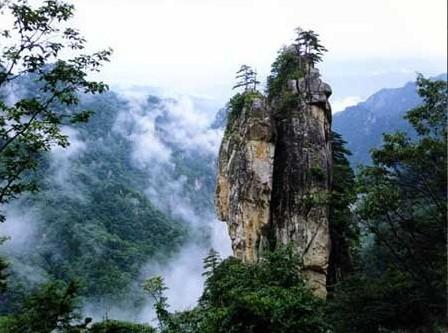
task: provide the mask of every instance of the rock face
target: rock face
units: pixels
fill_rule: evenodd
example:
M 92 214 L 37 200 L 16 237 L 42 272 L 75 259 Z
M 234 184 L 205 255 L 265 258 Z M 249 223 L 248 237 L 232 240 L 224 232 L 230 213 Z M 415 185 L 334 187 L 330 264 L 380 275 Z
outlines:
M 224 139 L 221 146 L 219 157 L 216 199 L 216 203 L 219 219 L 228 222 L 229 233 L 232 241 L 232 246 L 235 256 L 247 262 L 253 262 L 258 259 L 258 255 L 267 242 L 263 234 L 263 230 L 270 223 L 270 204 L 272 187 L 273 163 L 275 149 L 274 140 L 274 129 L 269 111 L 263 99 L 256 98 L 249 107 L 243 108 L 240 114 L 229 122 Z
M 328 99 L 331 93 L 330 87 L 321 81 L 317 70 L 313 69 L 304 79 L 288 81 L 288 107 L 285 107 L 285 101 L 280 99 L 268 103 L 260 96 L 245 105 L 239 113 L 230 116 L 226 131 L 219 154 L 216 199 L 216 205 L 219 219 L 227 222 L 235 256 L 247 262 L 255 262 L 263 249 L 272 248 L 281 245 L 291 244 L 303 260 L 303 273 L 317 296 L 326 297 L 326 276 L 330 252 L 329 215 L 328 198 L 331 182 L 331 148 L 330 143 L 331 111 Z

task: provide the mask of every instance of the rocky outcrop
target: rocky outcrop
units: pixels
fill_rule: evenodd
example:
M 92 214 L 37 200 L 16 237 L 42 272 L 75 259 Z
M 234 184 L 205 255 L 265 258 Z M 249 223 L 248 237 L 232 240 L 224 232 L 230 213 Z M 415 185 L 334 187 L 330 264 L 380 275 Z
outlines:
M 326 275 L 328 267 L 330 250 L 329 215 L 329 207 L 328 203 L 330 186 L 331 174 L 330 120 L 331 114 L 327 98 L 331 92 L 328 85 L 324 84 L 316 77 L 310 81 L 310 99 L 300 100 L 296 108 L 281 110 L 274 110 L 276 129 L 276 152 L 274 162 L 273 187 L 271 203 L 272 217 L 271 222 L 275 231 L 275 239 L 277 243 L 284 244 L 293 243 L 297 251 L 303 259 L 303 271 L 317 295 L 326 296 Z
M 326 277 L 330 252 L 329 215 L 328 198 L 331 181 L 331 151 L 330 140 L 331 112 L 328 98 L 331 93 L 330 87 L 321 81 L 317 70 L 311 69 L 310 73 L 301 80 L 289 80 L 288 85 L 287 101 L 283 98 L 275 99 L 268 104 L 262 96 L 250 100 L 239 110 L 232 110 L 230 114 L 225 136 L 219 154 L 216 199 L 216 205 L 219 219 L 227 222 L 235 256 L 247 262 L 253 262 L 258 260 L 261 250 L 291 243 L 303 260 L 303 273 L 316 294 L 322 297 L 326 297 Z
M 275 149 L 274 140 L 274 129 L 271 116 L 264 100 L 257 96 L 249 106 L 239 110 L 239 114 L 234 116 L 226 131 L 220 150 L 219 157 L 216 198 L 216 203 L 219 220 L 227 221 L 229 233 L 231 238 L 234 255 L 246 262 L 253 262 L 258 259 L 258 255 L 267 241 L 263 234 L 263 230 L 270 221 L 270 204 L 272 187 L 273 163 Z

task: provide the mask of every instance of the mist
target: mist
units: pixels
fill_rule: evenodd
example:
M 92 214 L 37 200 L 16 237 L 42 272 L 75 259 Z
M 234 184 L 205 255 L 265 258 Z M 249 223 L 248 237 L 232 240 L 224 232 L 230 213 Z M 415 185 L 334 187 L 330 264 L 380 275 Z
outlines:
M 144 192 L 153 204 L 165 214 L 187 226 L 189 231 L 189 238 L 175 254 L 167 261 L 150 260 L 141 267 L 140 276 L 131 288 L 143 294 L 140 282 L 153 276 L 163 276 L 167 289 L 166 294 L 171 311 L 180 311 L 194 307 L 202 293 L 204 284 L 203 261 L 211 249 L 218 251 L 223 259 L 232 254 L 226 223 L 217 220 L 213 205 L 213 188 L 209 178 L 215 176 L 215 164 L 223 132 L 223 128 L 211 128 L 217 109 L 212 101 L 184 95 L 174 95 L 167 92 L 158 92 L 158 97 L 148 94 L 149 88 L 145 89 L 140 88 L 136 89 L 119 90 L 121 98 L 125 101 L 127 106 L 118 114 L 112 130 L 130 142 L 132 149 L 128 154 L 134 166 L 145 172 L 147 183 Z M 124 303 L 84 303 L 83 312 L 98 321 L 107 317 L 123 320 L 131 320 L 146 323 L 153 323 L 156 317 L 151 300 L 146 297 L 146 303 L 139 312 L 132 311 Z M 178 161 L 180 155 L 184 158 L 199 158 L 204 162 L 205 174 L 194 176 L 179 173 L 177 169 L 184 160 Z M 206 200 L 198 206 L 198 194 L 202 195 Z
M 176 252 L 170 255 L 170 260 L 149 259 L 141 268 L 139 276 L 129 288 L 129 299 L 114 301 L 107 299 L 84 300 L 82 307 L 83 315 L 91 317 L 96 321 L 108 318 L 151 323 L 155 316 L 149 296 L 142 306 L 134 307 L 135 295 L 143 296 L 141 282 L 147 278 L 157 275 L 163 276 L 168 289 L 166 294 L 172 312 L 194 307 L 203 290 L 203 261 L 212 247 L 224 258 L 232 254 L 226 224 L 217 220 L 213 205 L 215 166 L 223 129 L 211 127 L 218 109 L 216 101 L 201 97 L 175 94 L 148 87 L 131 88 L 117 91 L 121 107 L 114 117 L 111 132 L 103 134 L 93 142 L 87 140 L 84 130 L 78 126 L 62 126 L 62 133 L 68 137 L 70 145 L 66 147 L 54 146 L 47 156 L 43 180 L 44 191 L 57 191 L 57 197 L 70 203 L 85 203 L 92 200 L 87 187 L 104 182 L 91 168 L 101 168 L 103 161 L 95 159 L 84 165 L 85 157 L 93 150 L 105 151 L 109 149 L 106 142 L 116 135 L 129 142 L 131 148 L 127 153 L 129 162 L 145 175 L 142 191 L 154 206 L 166 215 L 186 226 L 188 231 L 188 238 Z M 1 248 L 2 252 L 11 258 L 11 269 L 19 276 L 34 285 L 45 282 L 50 276 L 36 265 L 42 258 L 29 259 L 37 255 L 36 249 L 45 241 L 45 218 L 41 211 L 46 203 L 34 200 L 32 195 L 25 195 L 23 199 L 16 201 L 6 208 L 6 222 L 0 225 L 0 234 L 11 237 Z M 53 256 L 62 258 L 64 249 L 46 243 Z M 91 242 L 87 245 L 94 257 L 105 249 Z M 89 227 L 85 224 L 85 232 L 89 233 Z
M 217 220 L 214 212 L 211 197 L 209 204 L 198 209 L 192 202 L 198 191 L 206 191 L 204 181 L 201 177 L 191 179 L 186 175 L 175 176 L 176 163 L 174 154 L 198 156 L 211 162 L 212 175 L 214 176 L 214 165 L 223 133 L 223 129 L 214 129 L 210 127 L 216 113 L 217 109 L 198 108 L 194 98 L 183 95 L 158 101 L 155 107 L 148 107 L 147 97 L 129 94 L 123 94 L 129 99 L 130 111 L 123 112 L 118 116 L 115 129 L 133 143 L 131 155 L 135 165 L 147 171 L 150 186 L 146 188 L 145 193 L 157 207 L 170 216 L 187 224 L 192 232 L 192 237 L 168 263 L 148 262 L 142 269 L 142 276 L 147 278 L 158 275 L 163 276 L 168 290 L 166 294 L 171 310 L 178 311 L 193 307 L 202 293 L 204 280 L 202 261 L 213 247 L 224 258 L 231 254 L 230 241 L 228 237 L 226 224 Z M 146 322 L 154 318 L 154 313 L 149 303 L 139 316 L 139 321 Z M 193 181 L 194 192 L 191 187 Z M 213 195 L 207 191 L 207 195 Z
M 19 277 L 24 278 L 32 285 L 36 285 L 45 282 L 47 278 L 46 272 L 38 267 L 26 263 L 17 259 L 24 255 L 32 255 L 36 239 L 40 236 L 38 232 L 38 227 L 41 222 L 39 212 L 37 208 L 30 208 L 25 206 L 23 200 L 17 200 L 5 206 L 4 210 L 5 216 L 7 222 L 0 224 L 0 238 L 5 238 L 5 242 L 1 246 L 2 253 L 6 255 L 12 269 Z

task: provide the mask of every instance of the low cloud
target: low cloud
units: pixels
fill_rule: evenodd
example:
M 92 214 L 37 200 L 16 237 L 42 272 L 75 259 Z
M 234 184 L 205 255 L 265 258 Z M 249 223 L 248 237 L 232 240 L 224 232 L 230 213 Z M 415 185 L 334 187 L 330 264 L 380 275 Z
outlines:
M 213 220 L 209 223 L 210 239 L 211 243 L 208 247 L 196 242 L 192 242 L 185 245 L 177 255 L 168 264 L 148 263 L 142 270 L 143 277 L 148 278 L 152 276 L 162 276 L 168 289 L 165 293 L 168 299 L 168 303 L 171 311 L 181 311 L 193 308 L 196 304 L 202 294 L 204 285 L 205 278 L 203 275 L 203 260 L 208 254 L 210 249 L 216 250 L 223 259 L 231 255 L 230 243 L 227 234 L 227 227 L 225 223 Z M 155 314 L 151 303 L 148 303 L 139 315 L 137 319 L 141 322 L 152 322 L 155 318 Z
M 361 97 L 357 96 L 349 96 L 344 98 L 335 100 L 331 102 L 332 109 L 334 114 L 335 113 L 340 112 L 346 109 L 347 107 L 356 105 L 364 100 Z
M 183 150 L 200 152 L 203 154 L 217 154 L 222 135 L 222 131 L 217 129 L 211 129 L 210 126 L 214 116 L 206 110 L 197 107 L 192 99 L 182 95 L 179 99 L 173 100 L 171 99 L 164 102 L 165 118 L 160 127 L 166 135 L 164 139 L 169 143 L 173 144 Z
M 114 128 L 131 142 L 133 147 L 132 158 L 137 166 L 147 171 L 148 185 L 145 192 L 150 200 L 161 210 L 173 218 L 188 224 L 193 236 L 168 263 L 149 262 L 142 269 L 142 276 L 146 278 L 159 274 L 164 277 L 168 289 L 166 294 L 172 310 L 183 310 L 194 306 L 202 293 L 204 280 L 203 274 L 203 259 L 212 247 L 224 257 L 231 255 L 230 243 L 225 223 L 217 221 L 211 205 L 198 210 L 193 203 L 197 194 L 190 188 L 193 181 L 195 191 L 202 191 L 204 186 L 202 176 L 193 176 L 177 172 L 175 154 L 186 154 L 212 162 L 216 158 L 223 133 L 221 129 L 210 129 L 217 109 L 211 110 L 204 107 L 199 107 L 193 98 L 186 96 L 178 96 L 150 102 L 146 98 L 135 94 L 130 95 L 130 111 L 122 111 Z M 152 306 L 149 302 L 139 316 L 139 322 L 150 322 L 154 317 Z M 200 239 L 205 233 L 208 240 Z M 192 180 L 188 177 L 199 177 Z M 205 166 L 213 169 L 212 165 Z
M 87 147 L 85 142 L 80 139 L 80 135 L 78 131 L 73 128 L 65 125 L 62 129 L 62 133 L 67 136 L 70 144 L 66 147 L 56 146 L 52 147 L 50 158 L 51 158 L 51 168 L 53 169 L 56 182 L 61 186 L 66 185 L 72 169 L 71 167 L 76 158 L 78 158 L 82 153 L 86 151 Z
M 0 247 L 2 253 L 7 257 L 11 264 L 10 267 L 18 277 L 23 278 L 30 284 L 37 284 L 46 281 L 46 274 L 44 270 L 32 264 L 28 263 L 28 260 L 20 260 L 21 256 L 26 255 L 32 255 L 34 250 L 35 241 L 37 237 L 43 237 L 39 233 L 40 216 L 38 210 L 27 205 L 22 200 L 18 200 L 7 205 L 4 210 L 6 221 L 0 224 L 0 237 L 6 237 L 7 239 Z
M 202 206 L 197 199 L 199 193 L 204 197 L 208 196 L 200 191 L 210 191 L 210 176 L 214 171 L 213 163 L 216 158 L 223 133 L 221 129 L 211 129 L 210 125 L 213 121 L 216 109 L 208 108 L 193 98 L 186 96 L 150 100 L 140 92 L 135 92 L 124 97 L 128 104 L 119 114 L 112 130 L 131 142 L 129 157 L 135 166 L 147 174 L 146 194 L 153 204 L 168 216 L 188 225 L 191 237 L 171 260 L 166 263 L 151 261 L 142 267 L 141 276 L 146 278 L 155 275 L 163 275 L 168 288 L 167 295 L 172 311 L 194 307 L 203 290 L 203 259 L 211 248 L 220 252 L 223 258 L 231 254 L 230 243 L 225 223 L 217 221 L 211 203 L 212 198 Z M 74 172 L 88 173 L 88 169 L 81 165 L 76 169 L 80 159 L 89 149 L 89 142 L 83 141 L 81 132 L 71 127 L 63 127 L 62 132 L 69 137 L 70 145 L 66 148 L 54 147 L 49 155 L 49 178 L 61 194 L 82 199 L 83 185 Z M 18 200 L 14 205 L 7 206 L 7 222 L 0 225 L 0 235 L 7 235 L 12 238 L 1 247 L 4 252 L 14 253 L 18 257 L 32 254 L 38 237 L 42 237 L 37 230 L 40 222 L 38 207 L 31 209 Z M 111 318 L 149 322 L 155 317 L 149 300 L 140 314 L 128 310 L 136 304 L 125 305 L 132 302 L 131 297 L 118 304 L 86 304 L 82 312 L 100 321 L 106 314 Z M 17 260 L 13 266 L 29 280 L 45 282 L 45 272 L 33 272 L 37 267 L 29 267 Z M 195 169 L 189 175 L 187 162 L 192 159 L 199 159 L 204 166 L 202 173 Z M 144 293 L 137 281 L 130 288 L 138 295 Z M 186 167 L 186 171 L 179 170 L 179 166 Z
M 169 163 L 171 155 L 171 151 L 160 139 L 157 134 L 156 123 L 156 118 L 160 116 L 163 111 L 159 108 L 152 108 L 149 113 L 145 108 L 146 102 L 144 96 L 134 94 L 127 98 L 129 109 L 120 113 L 117 118 L 114 128 L 114 130 L 122 135 L 133 143 L 132 158 L 137 165 L 142 168 L 152 166 L 157 163 Z
M 36 236 L 36 227 L 39 221 L 39 214 L 35 209 L 28 207 L 20 200 L 7 205 L 5 211 L 6 222 L 0 224 L 0 236 L 10 238 L 2 246 L 2 251 L 5 251 L 11 254 L 18 254 L 25 253 L 29 251 Z

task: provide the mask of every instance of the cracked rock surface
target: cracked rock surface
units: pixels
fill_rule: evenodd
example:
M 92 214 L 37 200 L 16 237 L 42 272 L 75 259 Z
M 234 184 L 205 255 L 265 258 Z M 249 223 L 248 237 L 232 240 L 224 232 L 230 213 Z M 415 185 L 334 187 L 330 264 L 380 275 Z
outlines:
M 329 215 L 328 198 L 331 182 L 331 148 L 330 144 L 331 110 L 328 101 L 331 91 L 329 85 L 321 81 L 318 72 L 314 69 L 301 80 L 288 82 L 288 88 L 295 99 L 294 107 L 285 108 L 279 106 L 282 100 L 269 104 L 263 97 L 258 97 L 242 108 L 238 115 L 230 118 L 220 150 L 218 161 L 217 187 L 215 201 L 219 219 L 227 223 L 234 255 L 246 262 L 256 262 L 262 250 L 292 243 L 294 249 L 303 260 L 303 274 L 316 295 L 326 297 L 326 277 L 330 252 Z

